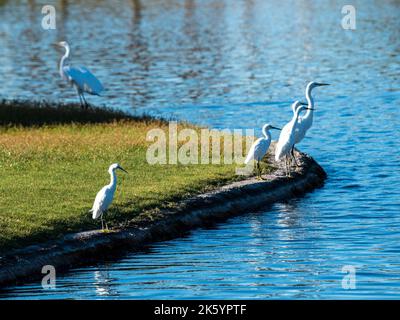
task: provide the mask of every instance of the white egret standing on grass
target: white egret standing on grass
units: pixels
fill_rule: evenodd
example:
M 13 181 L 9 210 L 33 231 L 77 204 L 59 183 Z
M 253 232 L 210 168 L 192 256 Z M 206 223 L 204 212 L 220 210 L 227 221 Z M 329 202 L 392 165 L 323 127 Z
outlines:
M 305 93 L 308 104 L 308 110 L 304 116 L 299 117 L 297 127 L 295 131 L 295 141 L 291 151 L 291 155 L 297 165 L 296 159 L 294 153 L 294 145 L 300 143 L 304 138 L 307 132 L 313 124 L 313 119 L 314 101 L 311 93 L 314 88 L 320 86 L 325 86 L 330 84 L 324 83 L 310 82 L 306 87 Z M 294 114 L 295 112 L 295 108 L 292 108 Z
M 251 160 L 255 160 L 257 162 L 258 178 L 261 178 L 261 173 L 260 162 L 268 150 L 271 142 L 271 135 L 269 131 L 271 129 L 273 129 L 282 130 L 269 124 L 265 124 L 262 129 L 262 134 L 263 132 L 264 137 L 257 139 L 252 145 L 245 160 L 245 164 L 248 164 Z
M 111 182 L 107 185 L 102 188 L 97 194 L 92 208 L 89 212 L 92 212 L 92 218 L 94 219 L 101 218 L 102 226 L 103 232 L 104 230 L 103 216 L 111 204 L 113 199 L 116 188 L 117 183 L 117 179 L 115 171 L 119 169 L 127 173 L 127 171 L 121 167 L 118 163 L 114 163 L 109 167 L 108 171 L 111 177 Z M 106 228 L 108 229 L 107 223 Z
M 88 105 L 84 96 L 85 91 L 86 92 L 92 95 L 99 95 L 105 89 L 100 82 L 87 68 L 83 66 L 79 67 L 72 67 L 64 65 L 66 60 L 69 56 L 70 48 L 67 42 L 63 41 L 55 44 L 62 47 L 66 49 L 64 56 L 60 59 L 59 72 L 62 79 L 66 80 L 74 86 L 77 91 L 80 101 L 82 107 L 87 109 Z
M 291 108 L 296 110 L 291 121 L 284 126 L 279 137 L 276 147 L 275 152 L 275 159 L 278 163 L 285 156 L 285 162 L 286 174 L 289 175 L 288 162 L 288 158 L 290 155 L 295 142 L 295 130 L 299 124 L 298 119 L 301 111 L 311 109 L 306 107 L 306 103 L 295 101 Z

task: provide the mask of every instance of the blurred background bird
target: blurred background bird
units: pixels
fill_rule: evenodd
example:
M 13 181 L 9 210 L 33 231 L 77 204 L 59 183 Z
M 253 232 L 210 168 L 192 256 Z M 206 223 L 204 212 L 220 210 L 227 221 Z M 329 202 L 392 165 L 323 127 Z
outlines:
M 100 95 L 104 88 L 100 81 L 84 66 L 76 67 L 72 67 L 64 64 L 66 60 L 69 56 L 70 52 L 70 47 L 66 41 L 62 41 L 54 44 L 65 49 L 65 53 L 61 59 L 59 67 L 59 71 L 61 78 L 67 81 L 74 86 L 77 91 L 80 100 L 81 106 L 84 110 L 88 108 L 88 104 L 85 98 L 84 94 L 85 92 L 92 95 Z

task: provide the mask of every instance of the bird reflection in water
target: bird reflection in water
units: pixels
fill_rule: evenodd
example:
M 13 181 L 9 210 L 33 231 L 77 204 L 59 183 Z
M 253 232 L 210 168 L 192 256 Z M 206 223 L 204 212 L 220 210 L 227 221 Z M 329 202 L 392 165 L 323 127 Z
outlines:
M 110 272 L 106 269 L 99 269 L 94 272 L 94 284 L 97 297 L 98 296 L 117 296 L 118 294 L 116 290 L 112 289 L 112 285 L 113 281 L 110 276 Z
M 288 226 L 286 227 L 297 225 L 298 223 L 299 215 L 299 211 L 295 202 L 290 202 L 292 203 L 281 203 L 278 205 L 278 209 L 279 215 L 278 224 L 284 226 Z

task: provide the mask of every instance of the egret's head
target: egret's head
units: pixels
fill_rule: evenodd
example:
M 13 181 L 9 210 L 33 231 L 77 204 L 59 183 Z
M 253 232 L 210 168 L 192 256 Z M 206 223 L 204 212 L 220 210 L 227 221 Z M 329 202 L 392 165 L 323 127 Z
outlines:
M 65 41 L 61 41 L 53 44 L 56 46 L 61 47 L 68 49 L 67 48 L 69 49 L 69 46 L 67 42 Z
M 56 44 L 63 47 L 68 46 L 68 43 L 65 41 L 61 41 Z
M 301 112 L 305 110 L 314 110 L 314 108 L 309 108 L 305 105 L 300 105 L 296 110 L 297 115 Z
M 295 113 L 298 107 L 303 106 L 309 105 L 307 103 L 303 102 L 297 100 L 297 101 L 294 102 L 291 107 L 293 111 L 293 113 Z
M 307 90 L 311 90 L 316 87 L 321 86 L 326 86 L 330 84 L 324 83 L 320 83 L 312 81 L 313 82 L 308 83 L 307 88 Z
M 264 132 L 269 131 L 271 129 L 281 130 L 281 129 L 270 124 L 265 124 L 262 129 Z
M 110 173 L 113 172 L 118 169 L 124 171 L 125 173 L 129 173 L 126 170 L 121 167 L 118 163 L 113 163 L 115 164 L 110 165 L 109 170 Z

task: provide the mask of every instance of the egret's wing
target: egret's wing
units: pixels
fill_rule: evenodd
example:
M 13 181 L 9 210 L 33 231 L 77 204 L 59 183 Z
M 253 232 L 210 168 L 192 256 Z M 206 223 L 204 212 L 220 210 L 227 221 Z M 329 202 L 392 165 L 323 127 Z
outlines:
M 291 123 L 292 122 L 288 122 L 282 129 L 278 140 L 284 139 L 283 138 L 288 136 L 290 134 L 291 126 L 292 128 Z
M 68 79 L 69 81 L 74 82 L 75 82 L 78 87 L 82 89 L 84 85 L 83 77 L 82 77 L 81 73 L 78 69 L 69 67 L 70 66 L 64 66 L 63 69 L 64 74 Z
M 261 161 L 267 152 L 271 141 L 269 139 L 261 138 L 255 149 L 255 159 L 259 161 Z
M 259 140 L 262 138 L 258 139 L 254 142 L 253 143 L 250 148 L 247 156 L 244 162 L 246 164 L 248 164 L 253 158 L 254 160 L 254 155 L 256 147 L 259 142 Z
M 290 132 L 292 129 L 292 124 L 293 123 L 289 122 L 282 128 L 275 150 L 275 161 L 279 161 L 285 153 L 290 139 Z
M 82 66 L 82 67 L 79 68 L 82 72 L 84 76 L 85 82 L 85 86 L 87 86 L 86 90 L 89 92 L 91 92 L 93 94 L 99 95 L 104 89 L 103 85 L 101 83 L 87 68 Z
M 301 118 L 299 117 L 296 127 L 294 131 L 294 143 L 296 144 L 300 142 L 304 137 L 306 132 L 306 128 L 305 127 L 306 123 L 303 118 Z
M 257 160 L 258 161 L 262 159 L 266 153 L 268 149 L 270 144 L 270 140 L 266 140 L 265 138 L 258 138 L 252 145 L 245 160 L 245 164 L 246 164 L 253 159 Z
M 74 81 L 78 87 L 82 90 L 91 94 L 98 95 L 104 90 L 104 88 L 98 79 L 85 67 L 78 67 L 78 68 L 66 66 L 63 70 L 66 75 L 70 81 Z
M 99 217 L 108 207 L 109 203 L 109 194 L 109 190 L 108 186 L 104 186 L 97 194 L 91 210 L 93 213 L 93 219 L 95 219 Z

